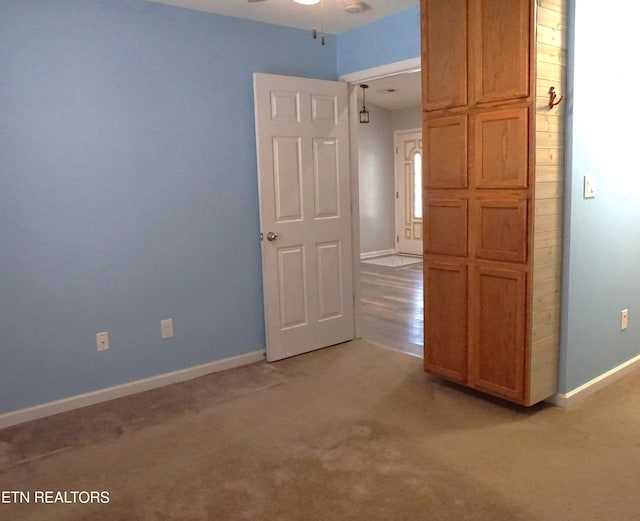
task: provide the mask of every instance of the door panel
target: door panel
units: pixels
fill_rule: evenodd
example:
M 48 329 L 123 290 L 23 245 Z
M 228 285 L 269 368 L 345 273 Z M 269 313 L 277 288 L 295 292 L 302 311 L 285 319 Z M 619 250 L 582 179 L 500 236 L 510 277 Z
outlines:
M 513 200 L 506 199 L 500 200 L 480 200 L 475 202 L 475 211 L 474 222 L 478 228 L 474 234 L 478 239 L 476 254 L 478 258 L 502 261 L 525 263 L 527 259 L 528 236 L 527 231 L 527 200 L 522 198 Z
M 529 94 L 529 8 L 530 0 L 477 0 L 469 3 L 470 39 L 474 59 L 472 60 L 475 89 L 475 102 L 479 103 L 520 98 L 526 98 Z
M 456 381 L 465 382 L 467 374 L 467 265 L 444 262 L 434 262 L 425 260 L 425 293 L 428 297 L 428 305 L 425 305 L 425 331 L 430 332 L 425 338 L 425 369 Z
M 423 14 L 422 34 L 428 37 L 422 50 L 424 63 L 423 70 L 423 110 L 430 111 L 439 109 L 467 105 L 467 0 L 431 0 L 422 4 Z
M 425 237 L 425 253 L 460 256 L 466 256 L 468 251 L 467 247 L 468 235 L 468 201 L 460 199 L 428 199 L 425 203 L 426 232 Z
M 307 325 L 307 309 L 305 265 L 304 259 L 305 255 L 303 246 L 297 245 L 289 248 L 278 248 L 277 252 L 278 260 L 279 293 L 280 301 L 280 326 L 281 330 Z
M 340 218 L 340 209 L 339 176 L 340 174 L 338 160 L 338 143 L 336 139 L 318 138 L 313 138 L 313 171 L 315 190 L 315 212 L 316 218 Z
M 297 221 L 303 219 L 301 158 L 300 139 L 293 137 L 274 137 L 273 142 L 273 180 L 276 202 L 276 222 Z
M 311 94 L 312 110 L 312 121 L 316 122 L 321 121 L 328 122 L 334 124 L 338 124 L 338 113 L 337 98 L 334 96 L 327 96 L 316 94 Z
M 424 166 L 425 188 L 441 188 L 445 189 L 464 188 L 468 187 L 467 140 L 467 115 L 431 118 L 424 121 L 424 139 L 425 143 Z
M 349 261 L 344 259 L 341 250 L 340 242 L 333 242 L 317 245 L 316 251 L 318 267 L 319 287 L 319 320 L 322 321 L 339 318 L 343 316 L 343 291 L 341 277 L 343 263 Z
M 267 360 L 272 361 L 352 339 L 354 335 L 354 312 L 352 278 L 352 243 L 351 230 L 347 87 L 344 83 L 262 74 L 254 74 L 254 86 L 261 231 L 264 236 L 262 252 Z
M 300 122 L 300 100 L 299 93 L 293 92 L 286 92 L 270 91 L 271 111 L 271 119 L 274 121 L 285 122 L 283 121 Z
M 476 186 L 483 188 L 526 188 L 528 184 L 528 107 L 523 107 L 506 110 L 496 110 L 481 112 L 474 117 L 475 140 L 475 159 Z
M 521 402 L 524 398 L 525 328 L 526 272 L 517 270 L 479 266 L 474 270 L 472 279 L 473 305 L 474 339 L 471 343 L 470 356 L 470 383 L 475 387 Z

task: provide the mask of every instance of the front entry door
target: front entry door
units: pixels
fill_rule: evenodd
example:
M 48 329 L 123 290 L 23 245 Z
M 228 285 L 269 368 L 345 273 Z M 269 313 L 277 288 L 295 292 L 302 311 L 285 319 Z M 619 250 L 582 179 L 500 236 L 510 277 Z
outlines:
M 267 361 L 273 361 L 354 339 L 354 311 L 352 277 L 352 244 L 350 196 L 348 98 L 345 83 L 255 73 L 254 87 L 262 249 L 263 285 L 265 312 Z
M 422 130 L 406 132 L 397 132 L 395 136 L 395 174 L 396 196 L 396 249 L 401 253 L 408 253 L 422 256 L 423 250 L 422 182 Z

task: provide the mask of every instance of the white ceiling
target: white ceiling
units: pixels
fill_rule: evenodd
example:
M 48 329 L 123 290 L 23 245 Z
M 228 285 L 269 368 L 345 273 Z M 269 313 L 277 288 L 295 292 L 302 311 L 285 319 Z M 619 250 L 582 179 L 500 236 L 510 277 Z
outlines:
M 365 101 L 367 105 L 372 104 L 390 110 L 398 110 L 421 107 L 421 71 L 406 73 L 385 77 L 371 81 L 361 82 L 367 85 Z M 362 91 L 360 88 L 357 96 L 361 99 Z M 396 92 L 388 92 L 393 88 Z
M 256 3 L 250 3 L 246 0 L 147 0 L 147 1 L 224 15 L 280 25 L 304 29 L 310 29 L 313 25 L 315 18 L 319 31 L 322 24 L 325 34 L 338 34 L 419 5 L 419 0 L 364 0 L 369 7 L 357 14 L 349 14 L 343 9 L 347 0 L 323 0 L 315 6 L 307 6 L 299 4 L 292 0 L 267 0 Z

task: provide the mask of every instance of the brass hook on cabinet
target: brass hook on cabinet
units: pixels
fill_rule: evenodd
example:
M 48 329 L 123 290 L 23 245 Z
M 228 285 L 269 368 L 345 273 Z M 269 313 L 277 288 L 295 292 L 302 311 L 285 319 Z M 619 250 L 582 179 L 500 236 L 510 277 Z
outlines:
M 561 96 L 556 102 L 557 95 L 553 86 L 551 86 L 548 92 L 549 96 L 549 105 L 548 105 L 550 109 L 556 106 L 562 101 L 564 96 Z

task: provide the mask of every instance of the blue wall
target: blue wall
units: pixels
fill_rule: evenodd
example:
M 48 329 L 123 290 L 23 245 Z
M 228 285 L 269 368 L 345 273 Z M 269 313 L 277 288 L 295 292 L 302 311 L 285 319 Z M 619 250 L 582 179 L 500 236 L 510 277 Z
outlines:
M 633 125 L 640 117 L 640 106 L 632 102 L 636 98 L 637 22 L 634 17 L 619 16 L 629 8 L 626 0 L 612 0 L 604 10 L 599 2 L 571 2 L 571 10 L 575 9 L 575 18 L 570 35 L 567 162 L 563 297 L 563 327 L 560 392 L 567 392 L 640 354 L 640 169 L 637 162 L 638 139 Z M 596 199 L 583 199 L 583 177 L 588 173 L 597 177 Z M 628 307 L 630 315 L 628 331 L 620 332 L 620 311 Z M 593 27 L 599 27 L 601 37 L 593 38 Z
M 420 41 L 420 14 L 419 7 L 416 7 L 341 34 L 337 36 L 338 76 L 420 56 L 421 52 Z
M 0 0 L 0 413 L 127 382 L 264 348 L 252 82 L 253 71 L 336 79 L 336 41 L 331 35 L 323 48 L 308 37 L 308 32 L 131 0 Z M 176 338 L 160 341 L 159 321 L 170 316 L 175 319 Z M 111 350 L 97 353 L 94 333 L 105 330 L 110 332 Z
M 0 0 L 0 413 L 10 411 L 264 348 L 252 83 L 253 71 L 333 79 L 339 75 L 419 56 L 419 12 L 416 8 L 329 39 L 324 49 L 308 37 L 308 32 L 131 0 Z M 633 104 L 634 21 L 616 16 L 626 5 L 623 0 L 612 0 L 618 8 L 603 10 L 593 3 L 579 3 L 570 43 L 567 141 L 566 221 L 560 392 L 567 392 L 640 353 L 640 176 L 634 152 L 638 146 L 628 127 L 640 114 Z M 588 173 L 598 176 L 598 194 L 594 200 L 582 199 L 582 177 Z M 165 341 L 159 340 L 159 320 L 174 317 L 177 337 Z M 112 348 L 103 354 L 95 351 L 95 332 L 109 330 Z M 604 38 L 594 40 L 587 31 L 593 26 L 616 28 Z M 620 309 L 630 308 L 629 330 L 619 332 Z

